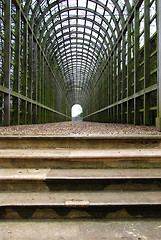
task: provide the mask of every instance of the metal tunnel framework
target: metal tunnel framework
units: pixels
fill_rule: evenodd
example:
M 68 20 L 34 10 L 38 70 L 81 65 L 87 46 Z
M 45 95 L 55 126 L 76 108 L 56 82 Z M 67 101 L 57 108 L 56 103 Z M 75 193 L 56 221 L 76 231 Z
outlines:
M 43 123 L 70 120 L 71 107 L 76 103 L 83 106 L 84 120 L 91 121 L 127 123 L 150 125 L 156 125 L 161 129 L 161 73 L 161 48 L 158 44 L 161 40 L 161 1 L 151 0 L 39 0 L 27 0 L 23 1 L 13 0 L 0 0 L 0 125 Z

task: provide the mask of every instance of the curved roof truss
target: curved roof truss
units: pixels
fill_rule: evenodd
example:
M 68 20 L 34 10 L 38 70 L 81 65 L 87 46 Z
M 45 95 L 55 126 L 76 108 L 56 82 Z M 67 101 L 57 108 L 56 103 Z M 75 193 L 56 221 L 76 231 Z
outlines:
M 83 101 L 81 97 L 82 95 L 85 100 L 90 91 L 89 85 L 95 78 L 96 74 L 99 74 L 101 64 L 105 62 L 107 59 L 111 50 L 115 44 L 118 36 L 124 25 L 132 8 L 133 0 L 55 0 L 23 0 L 22 5 L 26 13 L 28 12 L 28 18 L 42 47 L 47 55 L 53 63 L 58 65 L 63 77 L 63 87 L 67 96 L 71 100 L 78 103 L 78 101 Z

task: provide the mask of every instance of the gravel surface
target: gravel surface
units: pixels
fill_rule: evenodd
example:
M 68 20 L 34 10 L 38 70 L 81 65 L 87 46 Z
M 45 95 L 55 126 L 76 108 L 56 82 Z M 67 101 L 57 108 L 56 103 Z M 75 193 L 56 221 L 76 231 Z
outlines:
M 38 134 L 42 135 L 51 134 L 55 135 L 56 134 L 69 134 L 121 134 L 144 134 L 151 135 L 149 134 L 156 135 L 161 135 L 161 132 L 157 131 L 155 127 L 153 126 L 136 126 L 129 124 L 117 124 L 107 123 L 89 122 L 85 122 L 72 121 L 68 122 L 62 122 L 43 124 L 28 125 L 24 125 L 5 127 L 0 127 L 0 134 L 28 134 L 26 135 Z

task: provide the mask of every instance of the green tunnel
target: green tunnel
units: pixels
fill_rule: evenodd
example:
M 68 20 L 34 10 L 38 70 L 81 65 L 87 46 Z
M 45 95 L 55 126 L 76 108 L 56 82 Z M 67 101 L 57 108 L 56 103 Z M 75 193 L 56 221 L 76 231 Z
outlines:
M 83 120 L 116 123 L 125 123 L 139 125 L 155 125 L 161 131 L 161 30 L 161 2 L 156 0 L 38 0 L 0 0 L 0 125 L 5 126 L 23 124 L 45 123 L 71 120 L 71 109 L 74 104 L 80 104 L 83 109 Z

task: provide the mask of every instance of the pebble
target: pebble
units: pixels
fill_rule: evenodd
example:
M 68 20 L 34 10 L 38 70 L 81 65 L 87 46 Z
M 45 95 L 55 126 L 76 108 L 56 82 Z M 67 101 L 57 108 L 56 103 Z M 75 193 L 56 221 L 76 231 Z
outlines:
M 71 121 L 69 122 L 60 122 L 44 124 L 24 125 L 13 126 L 5 127 L 0 127 L 0 133 L 1 135 L 10 134 L 16 134 L 39 135 L 59 135 L 64 134 L 62 135 L 79 134 L 87 134 L 85 135 L 94 134 L 128 134 L 132 135 L 135 134 L 156 135 L 160 135 L 161 133 L 161 132 L 157 131 L 155 127 L 156 126 L 137 126 L 130 124 L 123 124 L 107 123 L 89 122 L 75 121 Z

